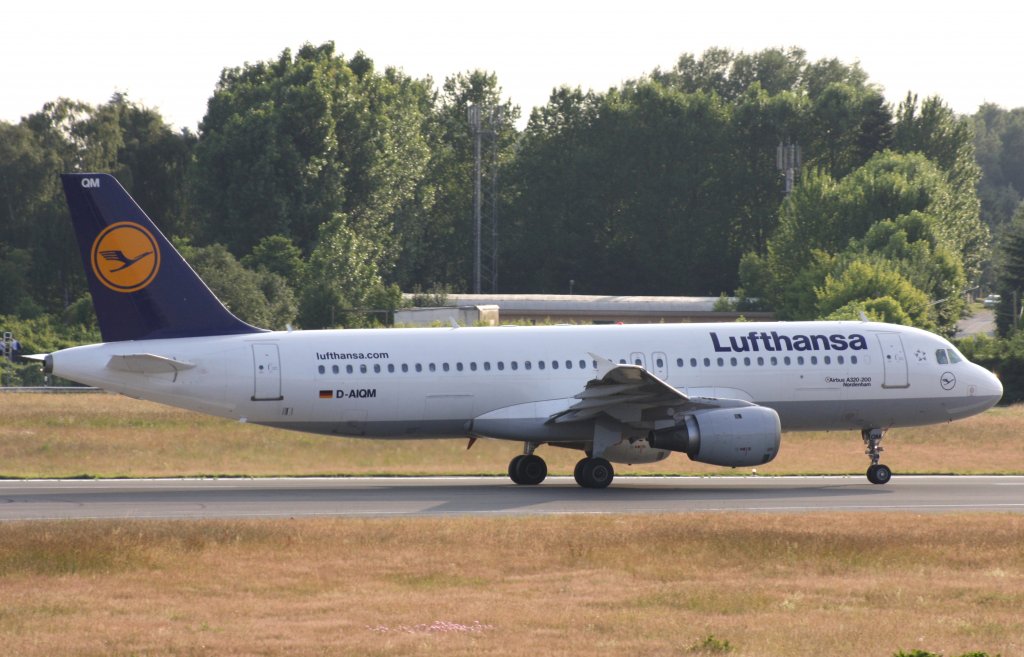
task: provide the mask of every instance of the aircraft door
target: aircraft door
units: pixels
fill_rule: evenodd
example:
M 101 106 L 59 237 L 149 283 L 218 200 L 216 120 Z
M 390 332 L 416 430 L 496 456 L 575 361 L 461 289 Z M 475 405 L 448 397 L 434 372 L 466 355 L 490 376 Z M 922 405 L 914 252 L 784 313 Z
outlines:
M 654 352 L 652 355 L 652 371 L 660 380 L 668 380 L 668 360 L 666 354 L 659 352 Z
M 256 401 L 278 401 L 283 399 L 282 392 L 280 362 L 279 350 L 277 344 L 252 344 L 254 368 L 254 392 L 251 400 Z
M 884 370 L 883 388 L 905 388 L 909 387 L 908 367 L 900 335 L 896 333 L 878 333 L 877 336 L 881 345 Z

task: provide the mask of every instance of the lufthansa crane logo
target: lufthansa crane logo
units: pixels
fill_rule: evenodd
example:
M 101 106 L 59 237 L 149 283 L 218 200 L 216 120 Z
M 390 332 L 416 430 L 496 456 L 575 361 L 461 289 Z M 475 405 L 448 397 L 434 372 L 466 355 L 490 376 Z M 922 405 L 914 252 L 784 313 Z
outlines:
M 94 241 L 91 252 L 91 264 L 92 270 L 102 284 L 113 291 L 127 293 L 141 290 L 150 284 L 158 272 L 160 265 L 160 252 L 156 240 L 150 231 L 136 223 L 124 221 L 112 224 L 103 230 Z

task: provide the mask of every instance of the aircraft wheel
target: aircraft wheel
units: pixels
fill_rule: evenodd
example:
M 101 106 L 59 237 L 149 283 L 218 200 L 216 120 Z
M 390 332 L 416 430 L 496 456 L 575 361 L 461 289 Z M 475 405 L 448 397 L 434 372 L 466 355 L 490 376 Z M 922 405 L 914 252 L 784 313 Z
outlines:
M 514 483 L 519 484 L 525 483 L 520 480 L 519 470 L 519 466 L 526 457 L 526 455 L 522 454 L 511 459 L 508 468 L 508 476 Z
M 581 476 L 582 470 L 588 458 L 586 457 L 579 461 L 576 465 L 574 469 L 574 477 L 576 481 L 580 486 L 584 485 L 581 480 Z
M 547 467 L 545 462 L 541 457 L 534 455 L 523 455 L 518 462 L 515 469 L 517 477 L 513 480 L 518 484 L 525 485 L 536 485 L 542 483 L 546 477 L 547 473 Z
M 867 473 L 867 478 L 871 483 L 880 485 L 888 483 L 891 479 L 892 475 L 891 469 L 887 466 L 882 464 L 876 464 L 869 467 Z
M 602 458 L 585 458 L 577 466 L 576 481 L 582 487 L 599 489 L 607 487 L 612 481 L 614 477 L 614 470 L 610 462 Z

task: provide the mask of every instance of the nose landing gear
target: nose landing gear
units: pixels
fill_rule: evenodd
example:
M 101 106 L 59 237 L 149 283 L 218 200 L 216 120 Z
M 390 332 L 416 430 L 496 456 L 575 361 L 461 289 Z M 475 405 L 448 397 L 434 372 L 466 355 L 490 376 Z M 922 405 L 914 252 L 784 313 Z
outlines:
M 871 483 L 880 485 L 888 483 L 891 479 L 892 475 L 891 469 L 887 466 L 879 463 L 880 455 L 883 450 L 880 444 L 885 432 L 883 429 L 864 429 L 862 432 L 862 438 L 867 447 L 866 454 L 871 458 L 871 465 L 867 471 L 867 478 Z

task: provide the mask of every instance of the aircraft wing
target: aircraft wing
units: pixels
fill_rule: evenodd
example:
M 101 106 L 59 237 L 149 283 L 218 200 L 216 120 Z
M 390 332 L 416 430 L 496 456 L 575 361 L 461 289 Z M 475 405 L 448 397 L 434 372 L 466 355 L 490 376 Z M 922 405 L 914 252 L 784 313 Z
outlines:
M 743 400 L 690 397 L 657 377 L 642 366 L 616 363 L 594 354 L 589 354 L 598 364 L 597 376 L 588 382 L 584 390 L 575 396 L 579 401 L 569 407 L 550 416 L 546 423 L 559 424 L 593 419 L 604 414 L 626 424 L 631 424 L 669 417 L 679 413 L 714 408 L 748 407 L 755 405 Z

